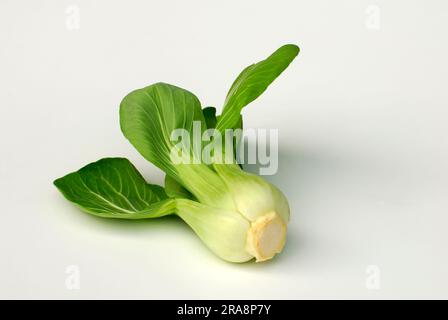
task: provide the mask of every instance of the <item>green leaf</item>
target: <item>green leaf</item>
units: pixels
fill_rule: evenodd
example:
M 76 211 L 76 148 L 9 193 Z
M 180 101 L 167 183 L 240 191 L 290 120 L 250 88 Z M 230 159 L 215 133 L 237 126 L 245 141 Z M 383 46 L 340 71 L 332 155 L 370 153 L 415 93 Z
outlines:
M 55 185 L 65 197 L 67 199 L 85 211 L 94 215 L 109 218 L 139 219 L 146 218 L 154 218 L 163 216 L 174 213 L 175 205 L 173 200 L 168 198 L 164 190 L 161 186 L 148 184 L 134 166 L 127 159 L 121 158 L 105 158 L 88 165 L 75 172 L 69 174 L 54 181 Z
M 173 177 L 179 180 L 179 175 L 175 167 L 170 158 L 170 153 L 175 144 L 170 138 L 174 129 L 184 129 L 191 133 L 193 132 L 193 121 L 198 121 L 201 125 L 201 134 L 206 128 L 205 121 L 202 112 L 200 103 L 196 96 L 190 92 L 175 86 L 163 83 L 157 83 L 147 87 L 133 91 L 126 96 L 122 101 L 120 105 L 120 123 L 122 131 L 125 136 L 138 151 L 148 160 Z M 191 147 L 191 155 L 196 156 L 193 149 Z
M 147 87 L 133 91 L 124 98 L 120 106 L 120 123 L 122 131 L 126 137 L 137 150 L 149 161 L 156 165 L 189 191 L 200 201 L 207 204 L 221 203 L 222 205 L 233 206 L 233 202 L 230 196 L 230 192 L 224 187 L 221 179 L 214 171 L 201 161 L 202 143 L 197 144 L 197 139 L 201 142 L 201 136 L 195 138 L 194 121 L 200 126 L 199 136 L 207 129 L 199 100 L 190 92 L 175 86 L 163 83 L 157 83 Z M 174 129 L 185 129 L 189 134 L 190 141 L 188 150 L 191 161 L 187 163 L 174 163 L 171 158 L 171 152 L 176 149 L 178 142 L 170 140 Z M 187 140 L 179 142 L 186 147 Z
M 216 128 L 221 131 L 228 129 L 237 128 L 242 108 L 247 105 L 261 95 L 274 80 L 283 72 L 299 53 L 299 48 L 295 45 L 289 44 L 281 47 L 266 59 L 255 64 L 249 66 L 243 70 L 233 83 L 226 97 L 222 114 L 219 118 Z

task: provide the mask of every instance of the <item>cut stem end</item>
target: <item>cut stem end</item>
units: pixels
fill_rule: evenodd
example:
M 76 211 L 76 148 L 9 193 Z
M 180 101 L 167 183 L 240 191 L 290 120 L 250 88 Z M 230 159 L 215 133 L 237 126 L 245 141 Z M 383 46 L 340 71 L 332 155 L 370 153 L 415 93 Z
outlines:
M 286 225 L 283 220 L 276 212 L 272 211 L 252 222 L 247 237 L 247 243 L 246 248 L 247 252 L 254 256 L 256 258 L 256 262 L 266 261 L 274 257 L 274 255 L 281 252 L 285 244 L 286 236 Z

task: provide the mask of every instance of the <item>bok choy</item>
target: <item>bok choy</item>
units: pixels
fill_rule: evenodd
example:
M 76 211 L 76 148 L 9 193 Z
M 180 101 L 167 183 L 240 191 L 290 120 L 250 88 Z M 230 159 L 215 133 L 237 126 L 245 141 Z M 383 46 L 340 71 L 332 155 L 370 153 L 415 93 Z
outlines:
M 263 93 L 266 89 L 288 66 L 299 53 L 298 46 L 289 44 L 281 47 L 266 59 L 244 69 L 233 83 L 226 97 L 221 115 L 216 116 L 216 109 L 212 107 L 202 108 L 199 99 L 187 90 L 165 83 L 157 83 L 129 93 L 120 103 L 120 126 L 124 135 L 143 157 L 158 167 L 166 173 L 165 187 L 147 183 L 130 161 L 123 158 L 104 158 L 54 181 L 55 185 L 66 198 L 85 212 L 104 218 L 135 219 L 157 218 L 169 215 L 176 215 L 186 222 L 209 248 L 222 259 L 233 262 L 244 262 L 255 258 L 256 262 L 270 259 L 284 248 L 290 212 L 287 200 L 279 189 L 259 176 L 244 171 L 235 158 L 235 148 L 215 149 L 210 161 L 203 162 L 203 152 L 205 147 L 202 143 L 196 144 L 192 135 L 180 143 L 172 139 L 174 130 L 191 133 L 198 124 L 200 136 L 212 130 L 225 136 L 226 130 L 242 128 L 241 110 Z

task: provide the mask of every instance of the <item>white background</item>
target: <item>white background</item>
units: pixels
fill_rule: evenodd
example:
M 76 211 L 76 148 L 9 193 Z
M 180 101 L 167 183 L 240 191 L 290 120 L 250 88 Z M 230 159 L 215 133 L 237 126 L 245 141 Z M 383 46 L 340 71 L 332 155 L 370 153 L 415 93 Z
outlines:
M 448 298 L 448 199 L 447 56 L 448 5 L 446 1 L 365 0 L 337 1 L 86 1 L 0 1 L 0 216 L 0 298 L 9 298 L 373 298 Z M 245 127 L 280 128 L 280 161 L 278 174 L 268 178 L 287 194 L 293 212 L 284 253 L 269 263 L 230 264 L 217 259 L 182 222 L 174 218 L 138 222 L 102 220 L 83 213 L 66 201 L 51 184 L 56 178 L 106 156 L 127 156 L 150 181 L 162 183 L 164 174 L 144 160 L 119 131 L 118 106 L 123 96 L 132 90 L 163 80 L 194 92 L 204 104 L 220 108 L 230 85 L 242 68 L 265 57 L 284 43 L 298 43 L 302 51 L 297 59 L 263 96 L 244 110 Z M 80 272 L 80 290 L 66 289 L 66 267 L 76 265 Z M 370 264 L 380 269 L 380 289 L 374 290 L 366 284 Z M 79 9 L 79 29 L 71 29 L 71 5 Z M 380 21 L 372 21 L 372 11 L 380 9 Z

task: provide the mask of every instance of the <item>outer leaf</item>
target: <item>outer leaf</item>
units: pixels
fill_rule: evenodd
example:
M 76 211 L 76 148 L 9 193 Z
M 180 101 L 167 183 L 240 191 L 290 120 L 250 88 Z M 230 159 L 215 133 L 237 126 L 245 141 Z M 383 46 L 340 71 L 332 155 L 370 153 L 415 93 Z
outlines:
M 76 171 L 54 181 L 55 185 L 68 200 L 72 202 L 83 210 L 94 215 L 110 218 L 120 218 L 131 219 L 154 218 L 174 213 L 175 206 L 174 201 L 168 198 L 163 188 L 157 185 L 147 184 L 145 180 L 132 164 L 127 159 L 121 158 L 106 158 L 90 164 Z
M 222 114 L 219 118 L 216 128 L 221 131 L 226 129 L 237 128 L 238 122 L 242 108 L 247 105 L 261 95 L 272 82 L 283 72 L 299 53 L 299 48 L 295 45 L 289 44 L 281 47 L 266 59 L 255 64 L 249 66 L 243 70 L 231 86 L 226 98 Z
M 120 122 L 121 128 L 125 136 L 140 153 L 148 160 L 173 177 L 179 180 L 179 176 L 177 171 L 170 158 L 170 153 L 175 144 L 170 139 L 171 134 L 174 129 L 184 129 L 189 132 L 193 132 L 193 121 L 199 121 L 203 131 L 206 127 L 199 100 L 195 95 L 188 91 L 169 84 L 161 83 L 156 84 L 130 92 L 122 101 L 120 107 Z
M 201 161 L 202 146 L 195 148 L 194 138 L 193 121 L 198 121 L 201 127 L 200 135 L 206 130 L 205 122 L 199 100 L 190 92 L 172 85 L 162 83 L 158 83 L 132 92 L 125 97 L 120 106 L 120 120 L 121 128 L 125 136 L 144 157 L 164 171 L 189 191 L 201 202 L 207 204 L 219 204 L 233 209 L 234 205 L 229 192 L 218 175 L 214 171 Z M 190 152 L 193 161 L 187 164 L 183 163 L 176 164 L 171 161 L 171 152 L 176 146 L 176 142 L 171 141 L 171 135 L 174 129 L 184 129 L 190 133 Z

